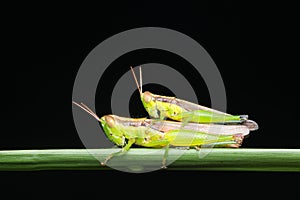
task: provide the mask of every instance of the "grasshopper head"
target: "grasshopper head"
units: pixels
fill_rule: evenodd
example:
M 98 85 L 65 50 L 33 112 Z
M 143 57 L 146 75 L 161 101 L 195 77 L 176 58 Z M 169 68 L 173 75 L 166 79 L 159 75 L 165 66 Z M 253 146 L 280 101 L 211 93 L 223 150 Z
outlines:
M 141 93 L 141 100 L 143 104 L 144 107 L 150 116 L 155 118 L 159 118 L 159 116 L 157 112 L 156 103 L 155 98 L 153 94 L 147 91 L 143 93 Z
M 125 143 L 125 138 L 123 134 L 118 127 L 117 121 L 114 119 L 113 115 L 106 115 L 102 117 L 101 117 L 100 121 L 104 131 L 110 141 L 111 141 L 115 144 L 119 146 L 123 146 Z

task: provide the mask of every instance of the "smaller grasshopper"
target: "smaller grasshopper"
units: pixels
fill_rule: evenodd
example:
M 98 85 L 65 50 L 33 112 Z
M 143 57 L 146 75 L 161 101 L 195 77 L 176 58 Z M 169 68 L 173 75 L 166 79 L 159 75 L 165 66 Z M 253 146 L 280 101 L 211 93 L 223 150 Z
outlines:
M 170 97 L 153 94 L 148 91 L 142 92 L 142 76 L 141 67 L 139 67 L 140 77 L 140 83 L 138 83 L 137 79 L 132 67 L 131 66 L 131 71 L 136 84 L 140 94 L 140 97 L 144 107 L 148 113 L 150 117 L 158 119 L 164 119 L 168 118 L 177 121 L 200 123 L 208 123 L 231 124 L 242 124 L 248 127 L 251 131 L 259 129 L 257 123 L 251 120 L 248 120 L 248 115 L 232 115 L 216 110 L 203 106 L 190 102 L 173 97 Z
M 239 147 L 243 141 L 244 135 L 248 135 L 249 131 L 247 127 L 243 125 L 215 125 L 188 123 L 183 128 L 181 122 L 167 121 L 162 121 L 144 118 L 127 118 L 114 115 L 104 115 L 103 117 L 99 118 L 92 110 L 82 103 L 80 104 L 73 102 L 76 105 L 88 113 L 101 123 L 101 125 L 105 133 L 109 140 L 118 146 L 122 147 L 121 151 L 110 154 L 101 164 L 105 165 L 113 156 L 127 152 L 133 144 L 145 147 L 159 148 L 166 147 L 165 153 L 162 162 L 162 168 L 166 168 L 166 161 L 169 146 L 188 147 L 194 147 L 198 150 L 201 145 L 208 144 L 224 147 Z M 214 130 L 222 131 L 218 135 Z

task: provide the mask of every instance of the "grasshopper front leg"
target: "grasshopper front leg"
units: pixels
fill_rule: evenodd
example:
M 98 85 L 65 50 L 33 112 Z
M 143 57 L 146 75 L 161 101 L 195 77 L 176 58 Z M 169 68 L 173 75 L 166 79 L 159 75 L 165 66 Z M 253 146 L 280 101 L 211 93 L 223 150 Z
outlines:
M 129 150 L 132 145 L 133 144 L 135 143 L 135 139 L 134 138 L 130 138 L 132 139 L 129 139 L 127 144 L 119 151 L 114 153 L 112 153 L 106 157 L 106 159 L 102 162 L 101 163 L 102 166 L 105 166 L 110 159 L 114 156 L 125 153 Z

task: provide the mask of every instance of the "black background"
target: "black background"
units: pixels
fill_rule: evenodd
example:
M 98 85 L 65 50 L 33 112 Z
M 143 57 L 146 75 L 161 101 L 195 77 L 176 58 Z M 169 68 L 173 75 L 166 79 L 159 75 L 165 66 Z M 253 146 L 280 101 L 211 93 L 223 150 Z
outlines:
M 40 7 L 28 9 L 22 8 L 16 13 L 10 42 L 17 41 L 21 42 L 14 46 L 13 55 L 18 64 L 15 86 L 16 112 L 14 123 L 18 131 L 1 133 L 0 149 L 13 149 L 84 148 L 76 132 L 72 117 L 72 89 L 78 68 L 91 50 L 104 40 L 117 33 L 133 28 L 148 26 L 164 27 L 176 30 L 190 36 L 205 48 L 217 65 L 224 80 L 227 94 L 227 112 L 234 114 L 247 114 L 259 124 L 260 129 L 252 133 L 243 143 L 243 147 L 256 148 L 300 148 L 299 133 L 296 126 L 298 121 L 297 106 L 297 75 L 295 71 L 298 66 L 293 61 L 296 57 L 293 49 L 296 45 L 295 35 L 297 20 L 289 7 L 278 5 L 254 5 L 250 4 L 238 5 L 230 1 L 214 4 L 205 2 L 178 4 L 180 3 L 155 3 L 149 2 L 104 4 L 83 6 L 74 10 L 73 5 L 63 6 L 40 5 Z M 278 187 L 282 185 L 280 179 L 286 182 L 299 175 L 294 173 L 220 172 L 179 172 L 161 171 L 144 174 L 129 174 L 117 171 L 99 172 L 64 172 L 46 172 L 0 172 L 1 186 L 8 186 L 22 192 L 29 191 L 33 194 L 38 190 L 46 193 L 50 191 L 63 191 L 70 197 L 79 193 L 92 193 L 104 198 L 104 186 L 123 188 L 134 187 L 125 193 L 119 194 L 121 198 L 135 192 L 136 188 L 143 189 L 142 185 L 154 181 L 161 193 L 170 193 L 165 190 L 170 184 L 175 188 L 189 190 L 197 193 L 202 187 L 209 186 L 208 181 L 221 182 L 224 187 L 229 182 L 228 186 L 237 182 L 241 183 L 254 181 L 258 185 L 268 185 L 270 179 Z M 152 60 L 173 66 L 187 63 L 164 52 L 140 51 L 131 54 L 116 63 L 114 78 L 120 73 L 118 66 L 138 65 Z M 200 80 L 200 84 L 194 88 L 206 90 L 197 97 L 205 106 L 210 104 L 206 89 Z M 97 113 L 101 114 L 102 103 L 96 102 Z M 149 189 L 144 189 L 150 195 L 159 195 Z M 190 76 L 191 82 L 195 82 L 200 77 Z M 222 189 L 215 185 L 212 189 Z M 112 179 L 112 186 L 107 182 Z

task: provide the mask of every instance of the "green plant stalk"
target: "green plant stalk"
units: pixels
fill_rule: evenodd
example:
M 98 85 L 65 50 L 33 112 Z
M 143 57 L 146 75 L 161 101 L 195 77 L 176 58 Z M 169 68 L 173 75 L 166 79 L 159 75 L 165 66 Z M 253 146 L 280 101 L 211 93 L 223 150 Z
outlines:
M 171 163 L 167 166 L 167 170 L 188 170 L 211 171 L 267 171 L 300 172 L 300 149 L 252 149 L 242 148 L 238 149 L 222 148 L 206 149 L 210 152 L 205 156 L 199 159 L 199 151 L 192 149 L 188 150 L 170 149 L 168 157 L 170 159 L 179 157 L 176 161 Z M 120 150 L 118 149 L 57 149 L 55 150 L 16 150 L 0 151 L 0 171 L 25 171 L 48 170 L 115 170 L 108 166 L 101 166 L 97 159 L 102 160 L 111 153 Z M 164 152 L 160 149 L 132 148 L 125 155 L 118 156 L 121 160 L 116 159 L 118 162 L 113 162 L 114 158 L 110 161 L 117 167 L 128 167 L 128 161 L 135 161 L 135 163 L 161 163 Z M 137 165 L 137 170 L 140 168 Z

